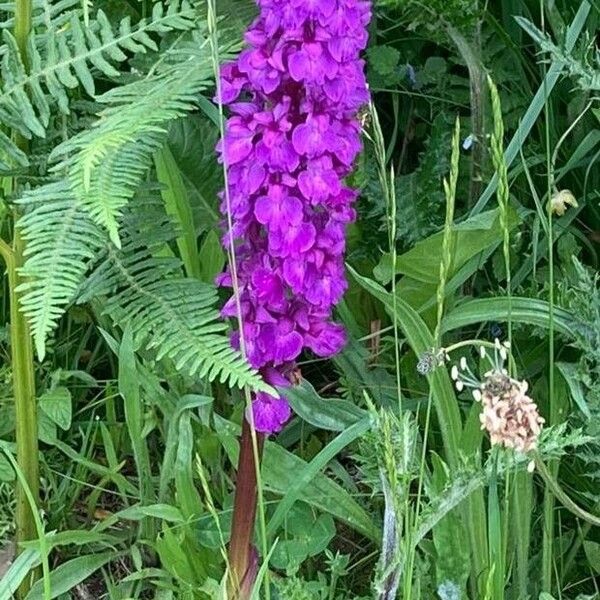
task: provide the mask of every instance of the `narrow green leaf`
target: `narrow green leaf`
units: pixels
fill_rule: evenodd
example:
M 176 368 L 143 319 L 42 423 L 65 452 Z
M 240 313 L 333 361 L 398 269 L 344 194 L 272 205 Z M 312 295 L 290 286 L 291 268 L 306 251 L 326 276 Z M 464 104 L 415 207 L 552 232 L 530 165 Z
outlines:
M 158 180 L 162 185 L 161 193 L 167 214 L 173 217 L 181 234 L 176 238 L 177 246 L 188 277 L 200 278 L 200 266 L 193 213 L 185 184 L 179 168 L 167 144 L 165 144 L 154 154 L 154 162 Z
M 560 371 L 568 386 L 573 399 L 586 418 L 591 419 L 591 412 L 585 397 L 585 395 L 581 381 L 577 378 L 577 364 L 562 362 L 557 362 L 556 365 Z
M 540 86 L 523 117 L 504 154 L 504 159 L 508 169 L 518 154 L 534 126 L 546 103 L 547 99 L 561 76 L 563 69 L 562 63 L 558 61 L 553 61 Z M 567 53 L 572 51 L 582 31 L 592 6 L 588 0 L 583 0 L 579 5 L 578 11 L 566 33 L 565 40 L 565 49 Z M 496 173 L 471 211 L 471 215 L 475 215 L 483 211 L 485 207 L 494 194 L 498 185 L 498 177 Z
M 14 594 L 30 572 L 41 564 L 40 551 L 31 548 L 25 550 L 19 554 L 0 580 L 0 598 L 9 600 Z
M 190 419 L 190 414 L 188 410 L 182 414 L 179 421 L 178 442 L 177 453 L 175 463 L 175 481 L 178 503 L 181 507 L 183 515 L 187 518 L 193 518 L 198 516 L 203 513 L 202 503 L 194 482 L 193 475 L 193 467 L 194 439 Z
M 51 591 L 51 598 L 53 599 L 67 593 L 80 583 L 84 581 L 100 568 L 118 557 L 118 553 L 114 552 L 105 552 L 103 553 L 93 554 L 77 557 L 62 564 L 50 573 Z M 44 600 L 43 585 L 43 581 L 38 581 L 34 585 L 25 600 Z
M 276 509 L 267 526 L 267 534 L 272 538 L 280 527 L 286 515 L 296 501 L 300 499 L 306 500 L 305 494 L 306 488 L 313 480 L 317 474 L 321 472 L 332 459 L 336 456 L 347 446 L 369 430 L 371 423 L 369 417 L 365 417 L 341 433 L 319 452 L 316 457 L 301 470 L 293 472 L 289 485 L 283 498 L 278 504 Z M 267 475 L 269 462 L 265 466 L 265 479 Z
M 443 319 L 442 328 L 443 332 L 453 331 L 459 328 L 492 321 L 494 322 L 506 320 L 510 316 L 513 322 L 548 328 L 550 323 L 549 318 L 550 311 L 549 304 L 544 300 L 522 297 L 512 297 L 510 306 L 507 298 L 499 297 L 470 300 L 456 306 Z M 555 307 L 553 325 L 556 331 L 570 336 L 574 328 L 580 329 L 583 325 L 567 310 Z
M 15 473 L 10 463 L 4 454 L 0 454 L 0 481 L 10 482 L 15 480 Z
M 139 495 L 140 501 L 143 505 L 150 504 L 155 500 L 149 454 L 145 438 L 142 433 L 144 425 L 142 400 L 140 394 L 140 381 L 134 349 L 133 335 L 129 323 L 125 328 L 118 354 L 119 360 L 118 385 L 119 391 L 124 403 L 125 418 L 136 465 L 139 484 Z M 155 539 L 152 524 L 149 520 L 143 527 L 143 534 L 146 539 Z

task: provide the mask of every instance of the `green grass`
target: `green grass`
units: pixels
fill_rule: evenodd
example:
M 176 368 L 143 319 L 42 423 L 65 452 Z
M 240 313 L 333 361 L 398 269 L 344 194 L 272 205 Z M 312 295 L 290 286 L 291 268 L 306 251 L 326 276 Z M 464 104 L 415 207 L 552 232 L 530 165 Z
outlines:
M 167 286 L 161 302 L 209 355 L 214 332 L 202 319 L 225 300 L 210 287 L 226 261 L 235 263 L 236 245 L 221 251 L 218 192 L 228 177 L 212 146 L 223 131 L 227 108 L 213 102 L 215 75 L 242 48 L 242 31 L 257 9 L 251 0 L 182 4 L 163 2 L 20 2 L 0 5 L 1 27 L 14 34 L 32 80 L 44 87 L 24 86 L 22 123 L 11 111 L 5 85 L 20 68 L 6 59 L 0 84 L 0 136 L 14 139 L 29 164 L 10 164 L 12 147 L 0 137 L 0 248 L 7 270 L 0 306 L 0 549 L 17 538 L 18 554 L 0 582 L 0 599 L 103 598 L 111 600 L 206 600 L 231 598 L 249 564 L 252 578 L 241 584 L 238 600 L 482 600 L 600 600 L 596 579 L 600 569 L 600 427 L 600 294 L 598 290 L 600 143 L 597 78 L 600 72 L 592 41 L 600 21 L 598 3 L 567 0 L 508 2 L 384 0 L 374 2 L 365 61 L 372 98 L 363 116 L 363 151 L 347 184 L 358 188 L 357 221 L 347 229 L 347 292 L 335 315 L 349 331 L 347 348 L 331 360 L 303 354 L 289 400 L 295 414 L 280 434 L 263 440 L 252 426 L 240 427 L 253 390 L 228 386 L 227 365 L 215 365 L 209 378 L 182 369 L 183 354 L 173 361 L 118 301 L 127 280 L 144 289 L 148 275 Z M 119 140 L 124 177 L 132 191 L 118 219 L 123 249 L 118 252 L 76 198 L 44 196 L 47 184 L 74 181 L 79 145 L 94 144 L 94 131 L 108 132 L 122 118 L 137 142 Z M 57 329 L 45 343 L 43 361 L 34 360 L 25 316 L 18 311 L 20 267 L 30 256 L 14 226 L 20 211 L 42 210 L 20 200 L 44 197 L 47 209 L 74 203 L 53 221 L 62 227 L 39 231 L 58 277 L 74 277 L 65 289 L 78 290 L 55 305 Z M 506 375 L 529 384 L 528 392 L 546 421 L 536 450 L 524 455 L 490 443 L 490 434 L 481 428 L 478 394 L 456 382 L 456 371 L 484 382 L 489 365 L 479 352 L 497 353 L 495 338 L 510 344 Z M 36 71 L 55 72 L 52 60 L 41 66 L 27 41 L 29 26 L 40 53 L 49 38 L 76 32 L 69 10 L 93 32 L 128 17 L 134 30 L 140 18 L 168 20 L 121 57 L 72 45 L 72 52 L 103 57 L 82 64 L 50 91 Z M 170 109 L 146 106 L 147 113 L 129 122 L 140 99 L 126 93 L 140 82 L 159 86 Z M 51 172 L 52 152 L 63 142 L 71 157 Z M 122 98 L 103 113 L 91 93 L 88 71 L 102 100 Z M 562 215 L 551 202 L 568 189 L 575 201 Z M 239 359 L 236 373 L 254 386 L 259 376 Z M 193 289 L 212 294 L 212 306 L 186 294 Z M 166 89 L 156 83 L 163 72 L 179 74 Z M 46 119 L 27 110 L 41 111 L 41 95 L 53 108 Z M 1 54 L 10 58 L 15 51 L 7 35 Z M 162 130 L 139 129 L 152 116 Z M 111 158 L 97 168 L 116 169 Z

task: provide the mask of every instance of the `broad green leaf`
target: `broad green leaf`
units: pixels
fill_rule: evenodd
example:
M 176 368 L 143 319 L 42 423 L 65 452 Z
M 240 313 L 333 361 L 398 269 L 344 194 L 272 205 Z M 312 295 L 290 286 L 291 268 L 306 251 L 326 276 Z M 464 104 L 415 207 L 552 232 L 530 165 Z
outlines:
M 502 239 L 502 229 L 499 223 L 500 219 L 498 209 L 479 214 L 453 226 L 453 250 L 451 264 L 451 269 L 448 275 L 450 277 L 472 258 Z M 409 251 L 397 257 L 396 272 L 406 275 L 421 282 L 432 284 L 437 284 L 442 253 L 443 232 L 439 232 L 419 242 Z M 509 229 L 514 228 L 519 221 L 516 212 L 511 208 L 509 212 L 508 225 Z
M 395 70 L 398 65 L 400 59 L 400 55 L 399 51 L 391 46 L 371 46 L 368 51 L 367 54 L 370 66 L 382 75 L 389 75 Z
M 216 275 L 222 272 L 225 264 L 225 255 L 218 235 L 214 230 L 210 230 L 206 235 L 201 246 L 199 255 L 200 267 L 200 271 L 199 278 L 206 283 L 213 283 Z
M 67 593 L 89 577 L 95 572 L 110 561 L 118 558 L 119 554 L 116 552 L 106 552 L 82 556 L 72 559 L 60 565 L 50 573 L 51 591 L 51 598 L 53 599 Z M 43 585 L 43 581 L 41 580 L 34 584 L 25 600 L 44 600 Z
M 45 393 L 39 399 L 39 405 L 41 410 L 57 425 L 63 430 L 67 430 L 71 427 L 72 413 L 72 400 L 70 392 L 66 387 L 58 387 Z
M 183 538 L 184 534 L 182 529 L 172 529 L 163 524 L 163 529 L 156 542 L 156 549 L 160 557 L 162 565 L 177 579 L 184 582 L 189 585 L 197 585 L 202 582 L 197 581 L 194 569 L 190 561 L 194 557 L 188 556 L 183 545 Z
M 178 120 L 171 125 L 169 133 L 168 146 L 177 164 L 188 193 L 189 200 L 194 214 L 194 221 L 198 226 L 197 234 L 204 229 L 209 229 L 214 227 L 219 223 L 218 200 L 217 194 L 223 185 L 223 173 L 222 166 L 218 164 L 214 149 L 218 136 L 218 126 L 198 114 L 192 114 Z
M 366 416 L 367 412 L 351 402 L 345 400 L 321 398 L 310 383 L 304 381 L 299 385 L 279 390 L 288 400 L 294 412 L 302 419 L 318 428 L 333 431 L 342 431 L 354 424 Z
M 585 540 L 583 543 L 585 554 L 589 564 L 596 573 L 600 573 L 600 544 L 591 540 Z
M 57 440 L 57 434 L 56 423 L 44 411 L 40 411 L 38 415 L 38 438 L 43 442 L 50 445 L 54 445 Z
M 464 591 L 470 568 L 468 552 L 468 546 L 463 541 L 464 527 L 460 520 L 460 513 L 452 511 L 432 529 L 432 537 L 436 552 L 436 579 L 438 585 L 446 581 L 451 581 L 456 584 L 459 590 Z M 431 456 L 432 462 L 432 471 L 429 483 L 430 488 L 429 492 L 430 497 L 441 498 L 448 483 L 449 474 L 446 464 L 434 451 Z

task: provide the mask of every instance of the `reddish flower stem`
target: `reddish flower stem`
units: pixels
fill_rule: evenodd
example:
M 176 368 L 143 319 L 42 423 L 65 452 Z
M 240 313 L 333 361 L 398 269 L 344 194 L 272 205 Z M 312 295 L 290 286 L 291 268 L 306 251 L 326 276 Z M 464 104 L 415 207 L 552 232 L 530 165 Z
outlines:
M 229 597 L 236 600 L 246 600 L 250 597 L 256 572 L 256 557 L 252 542 L 257 506 L 257 467 L 255 460 L 251 428 L 247 420 L 243 419 L 234 503 L 232 529 L 228 555 L 229 561 L 230 575 L 228 585 Z M 264 438 L 260 433 L 256 433 L 258 450 L 257 458 L 260 464 Z

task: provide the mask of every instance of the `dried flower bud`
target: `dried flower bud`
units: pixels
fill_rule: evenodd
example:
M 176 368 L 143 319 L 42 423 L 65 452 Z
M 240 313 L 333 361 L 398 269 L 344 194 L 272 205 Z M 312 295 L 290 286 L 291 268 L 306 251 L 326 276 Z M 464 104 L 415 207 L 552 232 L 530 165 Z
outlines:
M 557 192 L 553 195 L 550 201 L 550 208 L 552 213 L 561 216 L 565 213 L 567 206 L 578 207 L 578 204 L 575 197 L 570 190 L 565 189 Z
M 539 414 L 535 402 L 527 395 L 528 385 L 526 381 L 518 381 L 510 378 L 504 372 L 496 370 L 490 373 L 486 378 L 481 387 L 481 397 L 483 408 L 480 418 L 482 428 L 488 431 L 492 445 L 499 444 L 523 453 L 535 449 L 544 420 Z

